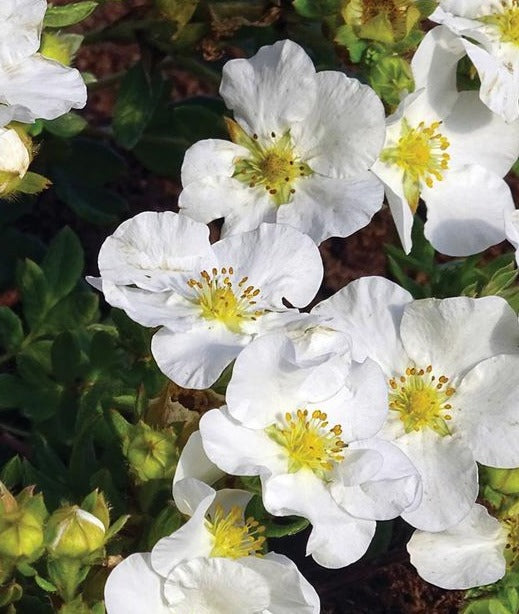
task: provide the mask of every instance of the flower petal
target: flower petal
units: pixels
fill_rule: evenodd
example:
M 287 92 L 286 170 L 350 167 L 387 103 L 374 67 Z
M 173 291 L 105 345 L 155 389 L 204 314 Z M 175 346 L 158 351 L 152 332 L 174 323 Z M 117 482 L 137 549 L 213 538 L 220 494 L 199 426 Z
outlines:
M 338 71 L 323 71 L 316 74 L 318 94 L 315 100 L 315 106 L 304 122 L 293 127 L 292 135 L 297 146 L 314 172 L 327 177 L 350 179 L 355 179 L 366 172 L 376 159 L 383 145 L 385 133 L 385 116 L 382 103 L 372 88 Z
M 57 118 L 67 112 L 72 108 L 84 108 L 87 96 L 85 83 L 77 70 L 62 65 L 39 54 L 34 54 L 15 66 L 0 67 L 0 102 L 15 106 L 16 111 L 14 119 L 26 118 L 28 112 L 33 120 L 40 118 L 49 120 Z M 22 107 L 21 113 L 17 111 L 16 106 Z
M 310 113 L 317 94 L 317 87 L 315 77 L 315 69 L 311 60 L 302 48 L 291 40 L 277 41 L 274 45 L 261 47 L 251 59 L 237 59 L 227 62 L 223 69 L 220 93 L 228 108 L 233 109 L 236 120 L 248 131 L 266 138 L 271 132 L 284 133 L 293 122 L 304 120 Z
M 517 354 L 495 356 L 479 363 L 464 377 L 456 393 L 456 405 L 460 408 L 456 414 L 456 422 L 465 439 L 467 445 L 472 449 L 475 459 L 479 462 L 492 467 L 513 468 L 519 467 L 519 384 L 517 377 L 519 366 L 519 356 Z
M 130 555 L 115 567 L 108 577 L 104 592 L 105 606 L 108 614 L 141 614 L 148 611 L 158 614 L 170 614 L 171 610 L 162 597 L 162 587 L 163 579 L 155 572 L 151 566 L 149 553 L 136 553 Z
M 463 375 L 480 361 L 500 353 L 515 353 L 519 344 L 519 328 L 516 315 L 505 299 L 498 297 L 486 297 L 474 299 L 467 297 L 455 297 L 444 299 L 426 299 L 415 301 L 404 309 L 401 327 L 401 339 L 409 356 L 420 369 L 432 364 L 436 377 L 444 375 L 452 380 Z
M 307 234 L 318 244 L 332 236 L 346 237 L 367 225 L 375 213 L 381 208 L 383 200 L 383 184 L 368 170 L 351 180 L 325 177 L 315 174 L 298 182 L 293 201 L 278 207 L 277 222 L 290 225 Z
M 496 519 L 490 516 L 484 507 L 476 504 L 468 515 L 458 524 L 448 530 L 437 533 L 429 533 L 416 530 L 407 545 L 412 564 L 416 567 L 419 575 L 428 582 L 445 589 L 455 590 L 466 589 L 493 583 L 502 578 L 506 570 L 506 563 L 503 552 L 506 542 L 506 534 Z
M 416 432 L 408 433 L 394 442 L 406 455 L 417 469 L 422 480 L 423 494 L 420 504 L 412 511 L 402 513 L 402 518 L 415 527 L 428 531 L 441 531 L 458 523 L 468 514 L 478 494 L 478 481 L 477 466 L 469 448 L 464 445 L 460 439 L 450 436 L 441 437 L 432 430 L 426 429 Z
M 223 325 L 216 325 L 212 328 L 194 329 L 188 332 L 181 332 L 177 333 L 165 328 L 160 329 L 152 338 L 151 348 L 153 356 L 162 372 L 174 382 L 185 388 L 204 389 L 212 385 L 218 378 L 227 365 L 234 360 L 248 340 L 247 336 L 231 332 Z
M 368 356 L 377 362 L 388 376 L 401 366 L 405 371 L 407 356 L 400 340 L 400 323 L 405 306 L 413 300 L 408 292 L 396 284 L 382 277 L 364 277 L 354 281 L 331 297 L 318 304 L 311 312 L 326 317 L 330 317 L 333 326 L 350 335 L 352 342 L 352 350 L 354 359 L 360 362 Z

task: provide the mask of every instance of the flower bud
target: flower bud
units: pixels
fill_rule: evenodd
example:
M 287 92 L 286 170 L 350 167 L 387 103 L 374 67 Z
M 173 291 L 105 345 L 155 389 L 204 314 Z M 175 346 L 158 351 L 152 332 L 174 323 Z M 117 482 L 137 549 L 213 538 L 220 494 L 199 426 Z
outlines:
M 41 493 L 33 496 L 33 487 L 26 488 L 15 498 L 0 481 L 0 556 L 17 561 L 32 561 L 39 557 L 43 551 L 44 534 L 43 527 L 47 514 Z
M 40 48 L 40 52 L 43 56 L 56 61 L 66 66 L 70 66 L 81 44 L 83 37 L 77 34 L 65 34 L 54 32 L 45 31 L 42 35 Z
M 506 469 L 485 467 L 482 471 L 482 478 L 491 488 L 499 492 L 507 495 L 511 495 L 519 493 L 519 468 L 515 469 Z
M 411 69 L 407 61 L 398 56 L 386 56 L 384 57 L 379 57 L 376 64 L 372 64 L 369 75 L 369 82 L 371 86 L 380 97 L 388 103 L 396 106 L 399 104 L 402 94 L 414 90 L 414 84 Z
M 173 430 L 169 429 L 157 431 L 142 422 L 135 426 L 124 451 L 132 471 L 141 482 L 152 480 L 172 478 L 175 471 L 178 458 L 178 448 Z
M 69 506 L 58 509 L 52 514 L 48 524 L 48 548 L 54 557 L 65 557 L 77 559 L 85 558 L 104 547 L 105 539 L 105 527 L 102 521 L 93 514 L 82 509 L 78 506 Z
M 26 174 L 32 159 L 32 145 L 30 139 L 19 131 L 13 128 L 0 128 L 0 197 L 5 197 L 13 193 L 17 188 Z

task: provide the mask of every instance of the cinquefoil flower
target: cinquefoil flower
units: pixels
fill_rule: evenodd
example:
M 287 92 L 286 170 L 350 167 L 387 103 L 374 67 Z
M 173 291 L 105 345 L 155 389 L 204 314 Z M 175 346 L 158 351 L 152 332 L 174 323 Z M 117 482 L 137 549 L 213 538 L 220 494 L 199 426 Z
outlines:
M 323 268 L 318 249 L 309 237 L 286 225 L 263 224 L 254 231 L 225 238 L 210 246 L 207 226 L 171 212 L 160 213 L 144 212 L 123 223 L 104 243 L 99 254 L 100 281 L 91 280 L 104 294 L 110 305 L 124 309 L 131 318 L 145 326 L 163 326 L 152 339 L 152 353 L 162 371 L 179 385 L 192 388 L 206 388 L 216 380 L 224 369 L 253 338 L 300 316 L 299 311 L 285 307 L 283 298 L 296 307 L 302 307 L 311 301 L 321 283 Z
M 505 211 L 513 209 L 513 200 L 509 189 L 503 178 L 519 155 L 519 122 L 507 124 L 483 105 L 475 91 L 458 92 L 456 88 L 456 64 L 464 52 L 460 41 L 444 27 L 437 27 L 426 35 L 413 58 L 412 67 L 417 91 L 407 96 L 388 121 L 385 145 L 373 170 L 385 184 L 387 198 L 405 251 L 410 252 L 413 217 L 421 197 L 427 206 L 427 221 L 425 225 L 425 235 L 438 252 L 454 256 L 464 256 L 479 252 L 503 240 L 505 236 L 503 216 Z
M 382 206 L 383 193 L 380 184 L 368 170 L 377 157 L 384 139 L 384 113 L 382 104 L 372 89 L 337 71 L 316 72 L 311 60 L 301 47 L 288 39 L 261 48 L 253 58 L 232 60 L 224 66 L 220 92 L 228 107 L 234 111 L 235 120 L 226 120 L 232 142 L 220 140 L 201 140 L 187 151 L 182 168 L 183 191 L 179 197 L 180 211 L 203 223 L 225 216 L 223 234 L 234 234 L 256 228 L 262 222 L 286 223 L 309 235 L 317 244 L 331 236 L 347 236 L 368 224 L 373 214 Z
M 228 408 L 206 412 L 199 425 L 206 456 L 221 469 L 230 474 L 261 477 L 263 503 L 268 511 L 276 516 L 297 515 L 308 519 L 313 526 L 306 550 L 322 566 L 332 568 L 343 567 L 359 559 L 366 551 L 374 534 L 377 520 L 393 518 L 414 504 L 420 493 L 419 479 L 411 462 L 394 445 L 374 437 L 387 415 L 387 394 L 383 375 L 372 360 L 350 364 L 347 358 L 341 362 L 323 353 L 320 359 L 313 350 L 306 357 L 303 344 L 279 335 L 268 335 L 256 340 L 241 353 L 236 362 L 227 392 Z
M 469 513 L 478 491 L 477 461 L 491 467 L 519 467 L 519 383 L 517 377 L 519 366 L 519 327 L 515 313 L 504 299 L 498 297 L 433 299 L 413 300 L 410 294 L 394 283 L 380 277 L 369 277 L 357 280 L 314 308 L 315 313 L 332 318 L 333 325 L 351 335 L 353 360 L 362 360 L 367 357 L 377 362 L 385 374 L 389 395 L 389 417 L 379 435 L 395 444 L 409 457 L 420 473 L 423 483 L 423 498 L 416 510 L 401 514 L 414 527 L 429 531 L 439 531 L 457 524 Z
M 86 102 L 86 87 L 78 70 L 64 66 L 37 53 L 40 45 L 40 38 L 43 20 L 47 7 L 47 0 L 2 0 L 0 8 L 0 126 L 14 120 L 30 123 L 38 118 L 53 119 L 67 112 L 72 108 L 82 108 Z
M 108 614 L 141 614 L 146 611 L 156 614 L 283 614 L 290 612 L 305 614 L 319 614 L 319 599 L 315 591 L 287 557 L 273 553 L 263 554 L 264 544 L 263 527 L 251 517 L 245 519 L 244 510 L 252 495 L 244 491 L 232 490 L 216 491 L 196 479 L 185 479 L 177 484 L 177 490 L 193 512 L 187 523 L 170 536 L 160 540 L 150 553 L 132 554 L 114 569 L 108 579 L 105 589 L 105 602 Z
M 447 530 L 435 533 L 416 530 L 407 545 L 411 560 L 419 575 L 427 582 L 446 589 L 466 589 L 496 582 L 505 574 L 506 568 L 505 552 L 513 546 L 517 546 L 518 536 L 517 518 L 512 528 L 512 523 L 500 522 L 491 516 L 483 506 L 475 504 L 467 516 L 458 524 Z
M 438 9 L 429 17 L 433 21 L 443 24 L 459 37 L 465 53 L 469 56 L 477 71 L 481 82 L 479 95 L 483 103 L 509 123 L 519 118 L 519 2 L 515 0 L 473 0 L 469 2 L 462 0 L 440 0 Z

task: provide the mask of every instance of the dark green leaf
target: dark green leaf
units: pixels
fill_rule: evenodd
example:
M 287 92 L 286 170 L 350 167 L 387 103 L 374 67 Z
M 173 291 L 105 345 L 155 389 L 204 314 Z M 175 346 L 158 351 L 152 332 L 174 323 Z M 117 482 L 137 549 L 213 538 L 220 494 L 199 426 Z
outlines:
M 304 17 L 314 19 L 321 19 L 334 13 L 340 9 L 341 1 L 339 0 L 294 0 L 293 4 L 297 12 Z
M 122 214 L 127 210 L 127 204 L 125 200 L 114 191 L 99 187 L 80 185 L 67 182 L 65 183 L 56 184 L 56 191 L 60 199 L 64 201 L 79 216 L 93 223 L 100 224 L 113 224 L 117 222 Z
M 66 331 L 57 336 L 52 345 L 51 353 L 53 374 L 58 381 L 67 384 L 72 382 L 79 375 L 81 367 L 81 350 L 76 335 L 69 331 Z
M 60 28 L 72 25 L 78 23 L 90 15 L 98 6 L 98 2 L 86 0 L 61 6 L 51 6 L 48 8 L 44 18 L 44 26 L 56 28 Z
M 32 329 L 36 328 L 43 318 L 47 308 L 49 297 L 49 288 L 42 269 L 34 262 L 27 258 L 20 268 L 18 279 L 18 284 L 22 294 L 23 312 L 28 324 Z
M 0 473 L 0 479 L 9 489 L 13 489 L 13 488 L 21 483 L 23 475 L 22 463 L 19 456 L 17 455 L 9 460 L 3 467 Z
M 81 116 L 74 112 L 70 112 L 52 120 L 46 120 L 44 123 L 45 129 L 56 136 L 64 138 L 69 138 L 77 135 L 83 131 L 88 124 L 88 122 Z
M 0 374 L 0 408 L 15 408 L 20 407 L 24 400 L 25 399 L 27 386 L 20 378 L 9 374 Z
M 92 323 L 96 321 L 99 315 L 98 310 L 99 298 L 94 292 L 86 291 L 81 291 L 70 294 L 57 303 L 48 313 L 40 329 L 41 333 L 57 332 L 65 330 L 73 330 Z
M 9 308 L 5 306 L 0 306 L 0 346 L 9 352 L 15 352 L 20 346 L 24 337 L 22 323 L 19 317 Z
M 84 264 L 83 251 L 79 240 L 73 231 L 69 228 L 65 226 L 53 240 L 42 263 L 41 267 L 46 277 L 51 295 L 52 304 L 54 304 L 60 299 L 71 292 L 80 278 Z
M 114 110 L 113 127 L 115 138 L 121 146 L 129 149 L 133 148 L 140 139 L 154 112 L 161 97 L 163 89 L 163 81 L 159 71 L 152 75 L 147 74 L 141 61 L 127 72 L 121 84 Z

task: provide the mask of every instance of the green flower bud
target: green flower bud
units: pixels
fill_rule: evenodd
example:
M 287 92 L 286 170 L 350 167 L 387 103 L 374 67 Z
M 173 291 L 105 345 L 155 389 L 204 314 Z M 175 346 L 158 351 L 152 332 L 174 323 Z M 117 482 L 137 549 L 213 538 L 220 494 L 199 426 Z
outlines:
M 123 451 L 127 458 L 132 471 L 140 482 L 152 480 L 172 478 L 175 471 L 178 458 L 178 447 L 176 443 L 176 437 L 172 429 L 166 429 L 158 432 L 142 422 L 135 426 Z
M 33 487 L 26 488 L 15 498 L 0 481 L 0 557 L 5 557 L 17 562 L 24 561 L 29 562 L 39 557 L 43 551 L 44 533 L 43 527 L 47 514 L 41 493 L 33 496 Z
M 93 554 L 104 547 L 105 539 L 105 527 L 102 521 L 91 513 L 76 506 L 69 506 L 57 509 L 51 516 L 48 525 L 48 549 L 55 558 L 66 557 L 76 559 L 83 559 Z
M 513 469 L 506 469 L 486 467 L 482 469 L 482 477 L 485 483 L 495 490 L 504 494 L 508 495 L 519 494 L 519 468 Z
M 109 528 L 110 522 L 109 508 L 103 493 L 96 489 L 91 493 L 82 501 L 81 506 L 82 509 L 92 514 L 102 522 L 106 531 Z
M 398 105 L 400 101 L 402 93 L 408 92 L 414 90 L 414 84 L 411 69 L 407 61 L 400 57 L 396 56 L 386 56 L 384 57 L 379 57 L 377 62 L 371 66 L 369 77 L 369 82 L 371 86 L 380 97 L 390 105 Z

